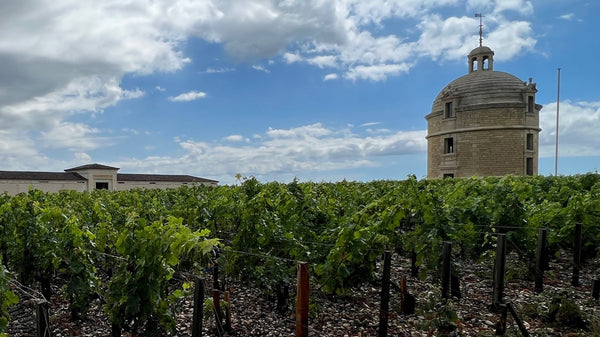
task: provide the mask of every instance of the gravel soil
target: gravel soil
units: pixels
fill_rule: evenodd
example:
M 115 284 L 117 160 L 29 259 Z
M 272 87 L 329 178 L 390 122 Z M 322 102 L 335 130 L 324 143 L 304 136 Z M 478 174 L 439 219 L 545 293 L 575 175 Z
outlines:
M 430 275 L 424 280 L 410 276 L 410 261 L 395 254 L 392 260 L 392 282 L 388 336 L 494 336 L 500 314 L 491 310 L 492 296 L 492 262 L 454 261 L 460 281 L 461 298 L 454 297 L 450 300 L 441 300 L 440 280 Z M 551 261 L 545 275 L 543 292 L 537 294 L 526 263 L 522 261 L 515 255 L 509 255 L 507 259 L 505 293 L 505 301 L 511 302 L 530 336 L 600 336 L 600 302 L 591 297 L 593 280 L 600 277 L 600 260 L 586 261 L 580 273 L 580 285 L 576 287 L 571 286 L 572 265 L 570 260 L 558 258 Z M 311 336 L 378 336 L 380 292 L 380 282 L 375 281 L 352 290 L 345 296 L 332 296 L 323 293 L 312 283 L 311 290 L 309 329 Z M 295 336 L 295 285 L 290 285 L 289 301 L 280 313 L 276 308 L 276 298 L 271 292 L 258 289 L 238 281 L 230 281 L 228 287 L 231 297 L 231 330 L 224 336 Z M 91 309 L 81 321 L 73 322 L 67 309 L 68 303 L 62 298 L 60 280 L 53 287 L 54 295 L 49 306 L 51 336 L 110 336 L 110 325 L 107 315 L 103 313 L 101 299 L 96 299 L 91 304 Z M 11 321 L 7 332 L 9 336 L 35 336 L 35 302 L 19 290 L 15 289 L 21 299 L 20 303 L 10 308 Z M 191 336 L 193 298 L 190 294 L 173 308 L 178 322 L 176 336 Z M 416 298 L 416 312 L 408 315 L 401 313 L 399 284 L 402 276 L 406 277 L 407 291 Z M 216 336 L 214 316 L 210 315 L 203 324 L 203 336 Z M 520 336 L 515 319 L 508 314 L 506 336 Z M 376 278 L 381 277 L 381 265 L 376 266 Z

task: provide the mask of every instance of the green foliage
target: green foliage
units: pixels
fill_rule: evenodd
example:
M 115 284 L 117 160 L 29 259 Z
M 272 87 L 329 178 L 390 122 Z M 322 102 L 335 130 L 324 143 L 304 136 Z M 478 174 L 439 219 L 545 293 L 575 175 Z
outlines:
M 175 326 L 175 321 L 170 306 L 177 297 L 166 294 L 168 282 L 173 276 L 181 258 L 190 254 L 195 250 L 203 254 L 210 252 L 219 242 L 215 239 L 206 239 L 209 230 L 192 232 L 189 228 L 182 225 L 182 219 L 172 217 L 162 220 L 157 220 L 149 224 L 136 213 L 130 213 L 124 227 L 117 236 L 117 240 L 114 244 L 115 249 L 122 258 L 118 263 L 115 273 L 109 282 L 108 286 L 106 307 L 112 322 L 120 326 L 130 327 L 135 332 L 149 319 L 157 320 L 162 328 L 173 333 Z
M 0 336 L 7 336 L 3 333 L 7 328 L 9 316 L 7 311 L 8 307 L 18 302 L 18 298 L 10 289 L 10 276 L 8 272 L 2 263 L 2 259 L 0 257 Z
M 449 336 L 452 331 L 456 330 L 459 323 L 458 316 L 454 307 L 451 301 L 446 299 L 443 299 L 431 292 L 420 310 L 419 314 L 423 316 L 429 324 L 421 329 L 439 333 L 435 335 Z
M 567 326 L 572 328 L 587 329 L 587 324 L 585 314 L 569 294 L 564 293 L 556 296 L 552 300 L 552 302 L 549 307 L 548 317 L 548 321 L 559 326 Z
M 313 278 L 322 290 L 343 295 L 352 287 L 373 279 L 376 264 L 385 248 L 405 254 L 415 252 L 423 277 L 437 272 L 442 241 L 450 241 L 462 258 L 478 260 L 493 253 L 496 233 L 506 233 L 508 240 L 508 251 L 527 261 L 534 257 L 537 229 L 548 228 L 549 251 L 571 249 L 575 224 L 583 223 L 584 256 L 600 255 L 600 173 L 591 174 L 563 177 L 502 177 L 436 180 L 418 180 L 413 175 L 402 181 L 315 183 L 311 182 L 261 183 L 256 179 L 239 177 L 239 185 L 214 187 L 196 186 L 165 190 L 106 191 L 45 193 L 34 190 L 14 196 L 0 195 L 0 253 L 7 268 L 27 284 L 58 274 L 66 281 L 65 289 L 73 310 L 84 313 L 90 297 L 98 293 L 106 298 L 106 308 L 113 322 L 139 329 L 149 320 L 166 330 L 172 329 L 172 314 L 169 307 L 182 292 L 171 289 L 169 281 L 177 271 L 199 273 L 210 263 L 206 253 L 218 246 L 221 253 L 218 263 L 229 277 L 237 277 L 269 289 L 292 282 L 298 260 L 310 262 Z M 100 275 L 110 278 L 108 284 L 100 284 Z

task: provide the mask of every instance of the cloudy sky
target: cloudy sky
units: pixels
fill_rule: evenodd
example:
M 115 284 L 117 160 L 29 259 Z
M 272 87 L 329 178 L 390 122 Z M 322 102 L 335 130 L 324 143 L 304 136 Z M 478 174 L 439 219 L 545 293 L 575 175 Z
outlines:
M 263 181 L 315 181 L 403 179 L 411 173 L 422 179 L 426 174 L 426 120 L 434 98 L 448 82 L 467 73 L 466 54 L 478 45 L 478 21 L 473 14 L 480 12 L 484 15 L 484 44 L 495 50 L 495 69 L 512 73 L 526 82 L 530 76 L 538 86 L 537 103 L 544 105 L 541 115 L 540 174 L 553 174 L 557 91 L 557 68 L 561 67 L 559 174 L 583 173 L 600 169 L 600 103 L 597 25 L 600 3 L 595 0 L 121 0 L 86 1 L 74 0 L 9 0 L 0 2 L 0 170 L 58 171 L 81 164 L 98 163 L 120 167 L 120 172 L 189 174 L 218 180 L 225 184 L 236 183 L 235 175 L 254 176 Z

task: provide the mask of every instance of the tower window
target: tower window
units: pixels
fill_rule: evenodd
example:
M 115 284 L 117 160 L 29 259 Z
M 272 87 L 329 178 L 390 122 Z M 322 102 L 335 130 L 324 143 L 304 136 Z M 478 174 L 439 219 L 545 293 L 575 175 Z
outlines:
M 527 134 L 526 145 L 526 149 L 528 150 L 532 150 L 534 149 L 533 142 L 533 134 L 529 133 Z
M 445 115 L 447 118 L 454 117 L 453 104 L 453 102 L 446 102 L 445 105 Z
M 454 174 L 452 173 L 444 173 L 443 175 L 443 179 L 445 179 L 454 178 Z
M 471 59 L 471 71 L 476 71 L 478 67 L 477 67 L 478 65 L 477 58 L 475 57 Z
M 530 113 L 534 113 L 534 97 L 532 96 L 528 96 L 528 108 L 527 112 Z
M 529 157 L 527 158 L 526 159 L 526 175 L 529 176 L 533 176 L 533 158 Z
M 488 70 L 489 68 L 489 61 L 487 56 L 484 56 L 483 59 L 483 63 L 482 70 Z
M 454 143 L 453 138 L 449 137 L 451 138 L 445 138 L 444 141 L 444 153 L 447 154 L 454 153 Z

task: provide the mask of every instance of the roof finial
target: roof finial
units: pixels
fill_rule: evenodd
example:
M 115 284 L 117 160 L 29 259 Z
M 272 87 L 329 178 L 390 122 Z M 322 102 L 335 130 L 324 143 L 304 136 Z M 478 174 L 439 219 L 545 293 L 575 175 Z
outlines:
M 483 17 L 482 13 L 477 13 L 476 12 L 475 17 L 478 17 L 480 22 L 479 27 L 479 45 L 481 48 L 482 44 L 482 17 Z

